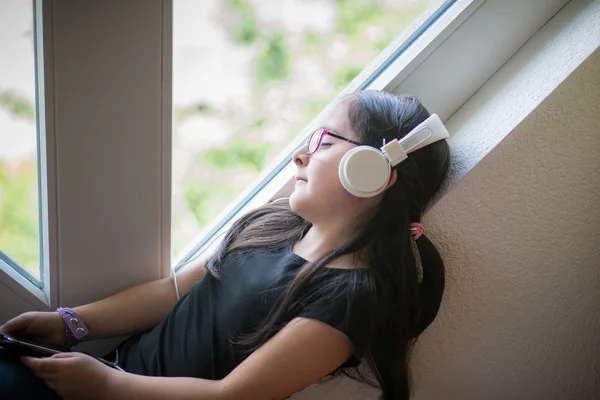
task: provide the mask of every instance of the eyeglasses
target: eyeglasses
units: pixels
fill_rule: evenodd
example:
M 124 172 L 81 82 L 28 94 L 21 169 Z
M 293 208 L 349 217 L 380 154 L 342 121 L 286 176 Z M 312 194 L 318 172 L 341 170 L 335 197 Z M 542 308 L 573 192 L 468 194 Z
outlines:
M 347 142 L 352 143 L 359 146 L 362 144 L 352 140 L 339 135 L 335 134 L 331 132 L 326 129 L 321 128 L 314 131 L 309 137 L 306 143 L 307 145 L 307 155 L 313 154 L 318 151 L 321 146 L 322 141 L 325 136 L 328 135 Z

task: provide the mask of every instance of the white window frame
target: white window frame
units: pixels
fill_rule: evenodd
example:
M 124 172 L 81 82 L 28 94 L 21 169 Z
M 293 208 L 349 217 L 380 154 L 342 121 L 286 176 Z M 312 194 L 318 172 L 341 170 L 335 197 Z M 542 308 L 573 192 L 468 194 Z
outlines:
M 42 216 L 47 238 L 44 242 L 44 290 L 37 288 L 11 268 L 0 265 L 0 305 L 6 297 L 23 305 L 12 310 L 0 309 L 0 321 L 19 309 L 53 309 L 60 305 L 72 306 L 96 300 L 138 283 L 167 276 L 170 272 L 171 156 L 172 0 L 147 0 L 136 2 L 82 0 L 68 4 L 55 0 L 43 0 L 45 147 L 47 214 Z M 428 109 L 447 119 L 568 1 L 564 0 L 458 0 L 423 32 L 410 38 L 399 56 L 383 71 L 377 71 L 374 79 L 367 80 L 361 74 L 350 86 L 411 93 L 420 98 Z M 213 222 L 190 247 L 182 262 L 205 250 L 209 241 L 242 213 L 272 198 L 289 193 L 293 169 L 289 162 L 291 152 L 301 144 L 309 129 L 310 125 L 281 154 L 245 193 Z M 129 30 L 107 29 L 106 22 L 110 16 L 110 26 L 130 26 Z
M 41 235 L 44 248 L 42 289 L 38 288 L 9 266 L 0 264 L 0 321 L 26 309 L 47 310 L 63 305 L 72 306 L 95 300 L 140 282 L 159 278 L 169 273 L 170 223 L 171 114 L 172 0 L 151 0 L 123 2 L 119 0 L 64 2 L 56 0 L 37 0 L 35 4 L 42 12 L 43 52 L 44 93 L 40 93 L 40 104 L 45 107 L 45 123 L 40 124 L 40 173 L 46 182 L 41 185 Z M 3 309 L 2 304 L 14 305 L 10 310 Z

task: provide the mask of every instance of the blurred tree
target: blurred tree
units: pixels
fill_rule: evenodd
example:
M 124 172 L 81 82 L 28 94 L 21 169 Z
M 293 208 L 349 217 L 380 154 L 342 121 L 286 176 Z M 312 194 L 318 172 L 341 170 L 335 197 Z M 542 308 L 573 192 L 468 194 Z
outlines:
M 174 122 L 177 123 L 181 122 L 190 117 L 197 115 L 207 115 L 214 114 L 215 110 L 209 104 L 203 103 L 199 103 L 186 106 L 182 106 L 175 108 L 174 113 Z
M 241 167 L 259 172 L 264 168 L 267 160 L 267 154 L 269 150 L 269 143 L 251 144 L 240 134 L 234 136 L 228 147 L 222 148 L 215 148 L 207 150 L 199 155 L 198 162 L 203 165 L 209 165 L 219 169 L 229 169 Z
M 39 246 L 38 201 L 37 190 L 37 171 L 35 163 L 24 165 L 14 173 L 10 174 L 6 167 L 0 163 L 0 246 L 2 250 L 27 270 L 34 276 L 39 276 L 39 265 L 40 259 Z
M 315 97 L 306 102 L 302 106 L 309 118 L 314 118 L 328 105 L 331 100 L 329 97 Z M 302 128 L 292 132 L 292 136 L 290 140 L 297 135 L 297 134 Z M 306 123 L 303 123 L 302 126 L 306 126 Z
M 286 44 L 285 36 L 282 32 L 277 31 L 268 34 L 266 38 L 266 45 L 264 49 L 258 56 L 256 60 L 255 69 L 256 80 L 259 84 L 264 85 L 273 81 L 284 81 L 288 79 L 290 75 L 290 57 L 289 50 Z
M 303 31 L 303 43 L 306 48 L 307 52 L 318 52 L 323 51 L 330 39 L 330 35 L 320 34 L 314 31 L 310 30 Z
M 0 107 L 6 109 L 12 116 L 30 121 L 35 121 L 35 108 L 31 102 L 25 97 L 20 95 L 13 91 L 9 90 L 0 91 Z
M 354 40 L 364 28 L 382 18 L 385 11 L 381 5 L 381 1 L 377 0 L 336 0 L 338 7 L 338 18 L 337 31 L 347 36 Z
M 214 181 L 209 180 L 200 182 L 190 182 L 185 194 L 185 198 L 188 208 L 195 218 L 200 228 L 207 224 L 226 206 L 239 194 L 240 188 L 229 186 L 220 181 Z
M 263 116 L 255 118 L 251 123 L 250 122 L 249 128 L 254 129 L 260 129 L 266 126 L 268 123 L 269 122 L 267 117 Z
M 371 41 L 370 44 L 374 54 L 378 54 L 382 52 L 392 41 L 396 35 L 395 31 L 389 27 L 384 30 L 384 34 L 381 38 Z
M 231 17 L 226 20 L 225 26 L 230 36 L 234 42 L 244 45 L 250 45 L 257 41 L 261 33 L 259 24 L 256 20 L 251 6 L 242 0 L 227 0 L 227 5 L 231 13 Z
M 339 92 L 343 89 L 361 72 L 364 67 L 357 65 L 351 64 L 342 67 L 335 72 L 333 78 L 333 83 L 335 90 Z

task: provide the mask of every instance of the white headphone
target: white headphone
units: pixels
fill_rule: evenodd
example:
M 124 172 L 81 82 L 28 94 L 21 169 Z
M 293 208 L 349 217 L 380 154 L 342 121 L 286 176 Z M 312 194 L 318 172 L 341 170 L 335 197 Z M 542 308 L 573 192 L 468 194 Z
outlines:
M 449 134 L 441 120 L 436 114 L 432 115 L 412 130 L 400 140 L 395 139 L 386 144 L 384 139 L 383 146 L 379 149 L 365 145 L 356 147 L 348 151 L 340 161 L 338 173 L 341 182 L 345 189 L 352 195 L 365 198 L 374 196 L 382 192 L 389 181 L 392 168 L 407 158 L 407 154 L 438 141 L 449 137 Z

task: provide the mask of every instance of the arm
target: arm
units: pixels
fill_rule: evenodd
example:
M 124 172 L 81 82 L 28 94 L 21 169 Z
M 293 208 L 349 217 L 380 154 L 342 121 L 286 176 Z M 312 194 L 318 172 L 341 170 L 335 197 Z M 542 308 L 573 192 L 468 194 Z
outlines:
M 107 395 L 112 399 L 182 399 L 225 400 L 243 399 L 250 400 L 262 400 L 281 399 L 297 392 L 318 381 L 333 371 L 345 362 L 351 354 L 352 344 L 348 337 L 341 332 L 320 321 L 303 318 L 296 318 L 266 343 L 253 353 L 224 379 L 219 381 L 191 378 L 174 378 L 152 377 L 121 373 L 116 376 Z
M 151 328 L 159 323 L 168 313 L 177 301 L 174 287 L 173 276 L 141 284 L 99 301 L 75 308 L 74 309 L 82 318 L 90 331 L 85 340 L 91 340 L 120 336 L 140 332 Z M 206 275 L 205 262 L 198 262 L 183 270 L 178 274 L 177 279 L 181 296 L 190 291 L 194 283 Z

